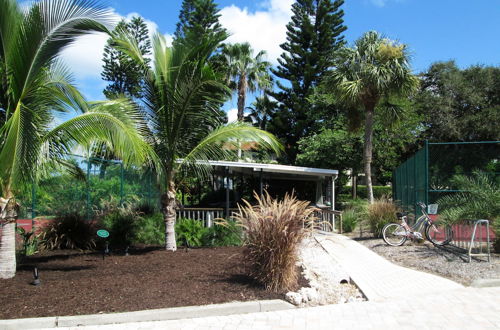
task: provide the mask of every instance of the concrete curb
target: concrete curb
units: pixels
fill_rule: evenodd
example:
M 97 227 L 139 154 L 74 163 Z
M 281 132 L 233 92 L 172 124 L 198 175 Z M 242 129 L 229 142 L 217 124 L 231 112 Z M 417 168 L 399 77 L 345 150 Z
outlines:
M 223 316 L 235 314 L 240 314 L 275 311 L 291 309 L 295 309 L 297 307 L 282 300 L 277 299 L 272 300 L 241 302 L 234 302 L 230 303 L 196 306 L 181 307 L 140 311 L 120 313 L 54 317 L 33 318 L 6 320 L 0 320 L 0 330 L 35 329 L 46 328 L 71 327 L 97 325 L 116 324 L 133 322 L 158 321 L 195 318 L 213 316 Z
M 474 281 L 473 281 L 470 286 L 473 287 L 479 288 L 496 287 L 500 287 L 500 279 L 478 279 Z

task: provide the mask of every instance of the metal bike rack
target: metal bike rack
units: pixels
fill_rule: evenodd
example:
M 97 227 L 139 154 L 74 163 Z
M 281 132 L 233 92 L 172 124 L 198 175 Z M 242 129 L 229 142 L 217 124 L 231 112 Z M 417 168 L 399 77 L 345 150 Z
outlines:
M 489 221 L 484 219 L 473 220 L 473 231 L 472 233 L 468 251 L 469 263 L 471 262 L 472 256 L 487 257 L 489 263 L 490 261 L 490 248 Z M 479 249 L 478 253 L 472 253 L 475 243 L 479 246 L 478 250 Z M 484 238 L 486 238 L 486 250 L 487 251 L 483 252 Z M 475 236 L 478 232 L 477 229 L 479 225 L 479 235 Z M 485 226 L 485 235 L 483 230 L 482 226 Z M 477 242 L 476 238 L 480 238 Z

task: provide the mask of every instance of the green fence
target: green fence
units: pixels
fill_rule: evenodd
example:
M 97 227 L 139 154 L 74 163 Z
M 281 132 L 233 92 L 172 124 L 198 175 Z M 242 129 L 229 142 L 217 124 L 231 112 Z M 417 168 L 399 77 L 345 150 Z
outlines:
M 90 158 L 75 155 L 66 160 L 72 163 L 75 170 L 68 172 L 56 172 L 48 177 L 25 188 L 21 195 L 21 218 L 51 217 L 60 213 L 71 212 L 78 212 L 90 219 L 108 203 L 122 204 L 127 202 L 146 203 L 157 207 L 159 200 L 159 193 L 153 173 L 147 169 L 132 167 L 125 167 L 121 161 Z
M 459 192 L 449 180 L 456 174 L 470 175 L 473 171 L 477 170 L 489 173 L 493 176 L 498 176 L 500 172 L 500 141 L 483 141 L 481 142 L 458 142 L 432 143 L 426 142 L 423 148 L 393 171 L 393 197 L 405 211 L 419 213 L 416 203 L 421 201 L 427 204 L 435 203 L 443 195 Z

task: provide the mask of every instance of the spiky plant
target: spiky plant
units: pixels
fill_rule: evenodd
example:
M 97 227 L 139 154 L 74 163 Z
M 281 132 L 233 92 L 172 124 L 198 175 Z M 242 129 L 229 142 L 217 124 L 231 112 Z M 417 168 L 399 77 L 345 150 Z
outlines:
M 500 252 L 500 177 L 495 178 L 490 174 L 478 171 L 474 171 L 472 176 L 461 175 L 457 175 L 452 178 L 451 183 L 454 189 L 462 191 L 460 192 L 448 195 L 441 198 L 437 201 L 441 209 L 440 218 L 451 224 L 466 220 L 486 219 L 491 222 L 497 238 L 495 244 L 495 249 Z
M 292 194 L 287 194 L 283 200 L 274 199 L 266 192 L 262 199 L 255 193 L 254 195 L 258 203 L 253 207 L 248 201 L 244 201 L 245 206 L 239 206 L 239 210 L 234 218 L 244 227 L 245 244 L 248 250 L 247 257 L 251 265 L 251 276 L 264 285 L 267 290 L 278 292 L 285 290 L 293 290 L 297 285 L 298 278 L 297 261 L 297 250 L 301 241 L 314 226 L 314 219 L 313 214 L 317 209 L 309 206 L 309 202 L 299 200 Z

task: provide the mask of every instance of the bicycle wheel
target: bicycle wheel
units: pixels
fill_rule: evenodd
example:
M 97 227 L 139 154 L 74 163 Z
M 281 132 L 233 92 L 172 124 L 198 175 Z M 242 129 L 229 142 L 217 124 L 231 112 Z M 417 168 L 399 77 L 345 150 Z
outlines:
M 453 237 L 453 233 L 450 226 L 438 221 L 426 226 L 425 231 L 426 238 L 433 244 L 438 246 L 442 246 L 450 243 Z
M 393 223 L 392 223 L 385 225 L 382 232 L 383 232 L 383 239 L 388 245 L 395 246 L 400 246 L 404 244 L 407 239 L 408 235 L 407 231 L 402 225 Z

